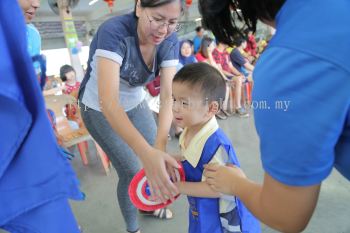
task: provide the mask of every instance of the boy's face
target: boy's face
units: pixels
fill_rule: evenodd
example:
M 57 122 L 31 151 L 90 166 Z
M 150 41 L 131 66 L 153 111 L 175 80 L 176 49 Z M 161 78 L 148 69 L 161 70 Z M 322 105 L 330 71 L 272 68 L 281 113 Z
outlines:
M 200 88 L 195 88 L 189 87 L 187 83 L 173 82 L 172 90 L 173 94 L 173 108 L 172 106 L 174 120 L 179 127 L 183 128 L 188 127 L 192 127 L 201 126 L 207 122 L 214 114 L 209 110 L 209 107 L 204 98 L 202 92 Z

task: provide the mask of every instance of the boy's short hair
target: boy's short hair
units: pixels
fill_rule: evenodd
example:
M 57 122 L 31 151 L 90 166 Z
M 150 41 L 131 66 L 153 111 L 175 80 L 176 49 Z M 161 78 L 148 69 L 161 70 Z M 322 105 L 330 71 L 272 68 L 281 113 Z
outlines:
M 72 71 L 75 72 L 74 68 L 72 66 L 65 64 L 67 65 L 63 65 L 60 69 L 60 77 L 63 82 L 65 82 L 67 80 L 66 75 L 67 73 Z
M 195 29 L 196 32 L 200 32 L 203 28 L 202 26 L 197 26 Z
M 172 82 L 184 83 L 182 84 L 187 84 L 191 87 L 196 88 L 194 87 L 199 87 L 204 97 L 204 100 L 209 103 L 216 101 L 221 105 L 224 100 L 226 92 L 226 84 L 220 72 L 214 67 L 206 63 L 199 62 L 201 63 L 195 63 L 189 64 L 180 69 L 176 74 Z
M 235 45 L 238 47 L 242 45 L 243 43 L 247 41 L 244 37 L 237 37 L 235 41 Z

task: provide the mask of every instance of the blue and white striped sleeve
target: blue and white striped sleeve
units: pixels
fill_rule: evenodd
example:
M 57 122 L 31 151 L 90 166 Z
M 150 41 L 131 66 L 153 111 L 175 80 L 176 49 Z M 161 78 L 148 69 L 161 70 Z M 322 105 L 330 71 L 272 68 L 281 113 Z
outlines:
M 95 52 L 95 56 L 97 56 L 107 58 L 121 65 L 125 56 L 126 52 L 126 46 L 124 41 L 119 34 L 118 31 L 120 31 L 117 26 L 110 24 L 112 23 L 108 23 L 101 26 L 98 32 L 97 45 L 96 51 Z

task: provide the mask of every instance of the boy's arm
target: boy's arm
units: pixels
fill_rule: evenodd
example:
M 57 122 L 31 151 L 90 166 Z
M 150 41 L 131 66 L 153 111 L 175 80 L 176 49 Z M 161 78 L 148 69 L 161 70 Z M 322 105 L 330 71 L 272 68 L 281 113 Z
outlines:
M 202 181 L 203 182 L 179 182 L 175 183 L 181 194 L 183 194 L 195 197 L 214 198 L 218 198 L 222 195 L 218 192 L 213 191 L 207 183 Z
M 222 194 L 213 190 L 208 184 L 205 180 L 206 179 L 203 175 L 202 177 L 202 181 L 200 182 L 176 182 L 175 184 L 177 187 L 180 193 L 183 194 L 196 197 L 211 198 L 218 198 L 222 196 Z M 216 164 L 225 165 L 228 160 L 228 156 L 224 148 L 220 147 L 209 163 L 210 164 L 214 163 Z

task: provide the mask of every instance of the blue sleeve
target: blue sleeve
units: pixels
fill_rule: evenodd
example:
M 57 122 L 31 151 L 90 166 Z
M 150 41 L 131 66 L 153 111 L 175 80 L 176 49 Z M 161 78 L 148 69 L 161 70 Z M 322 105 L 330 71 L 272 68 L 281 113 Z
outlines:
M 8 47 L 7 40 L 11 40 L 13 38 L 8 38 L 10 33 L 4 30 L 0 22 L 0 46 L 2 49 L 0 59 L 0 73 L 5 75 L 2 76 L 0 80 L 0 104 L 1 108 L 0 115 L 1 128 L 0 133 L 0 180 L 15 156 L 30 128 L 32 121 L 32 117 L 21 102 L 25 100 L 21 93 L 21 89 L 18 82 L 18 77 L 16 77 L 16 69 L 13 62 L 14 58 L 11 54 L 10 48 Z M 26 76 L 22 79 L 30 78 Z M 17 21 L 13 23 L 18 23 L 18 19 Z M 25 53 L 26 51 L 24 47 Z
M 166 39 L 161 43 L 157 52 L 157 56 L 158 64 L 159 64 L 161 68 L 170 67 L 176 67 L 178 63 L 179 57 L 179 43 L 175 32 Z
M 350 104 L 350 91 L 349 73 L 337 66 L 314 56 L 283 48 L 269 48 L 261 57 L 254 72 L 255 84 L 253 93 L 256 129 L 260 138 L 261 159 L 266 172 L 275 179 L 285 184 L 295 186 L 305 186 L 319 184 L 329 175 L 333 167 L 335 159 L 335 147 L 343 130 Z
M 1 0 L 0 5 L 0 71 L 2 75 L 0 79 L 0 119 L 1 123 L 0 140 L 0 227 L 16 217 L 33 209 L 60 198 L 76 198 L 81 197 L 73 170 L 60 151 L 48 120 L 43 97 L 28 52 L 27 47 L 23 14 L 18 5 L 17 1 L 7 0 Z
M 0 105 L 7 109 L 4 111 L 0 111 L 0 121 L 5 123 L 2 127 L 0 134 L 1 147 L 0 150 L 0 179 L 15 156 L 29 131 L 32 123 L 32 118 L 30 114 L 23 105 L 19 104 L 16 100 L 4 95 L 0 94 Z M 2 86 L 1 82 L 0 86 Z
M 126 44 L 119 32 L 126 29 L 121 26 L 114 20 L 109 20 L 102 25 L 99 29 L 97 33 L 97 46 L 95 54 L 98 56 L 104 57 L 112 60 L 116 62 L 121 65 L 125 56 L 126 50 L 127 49 Z

